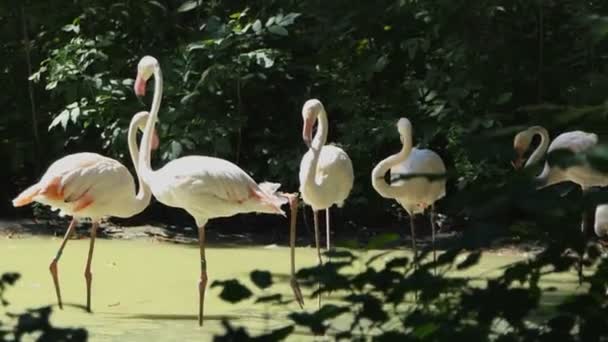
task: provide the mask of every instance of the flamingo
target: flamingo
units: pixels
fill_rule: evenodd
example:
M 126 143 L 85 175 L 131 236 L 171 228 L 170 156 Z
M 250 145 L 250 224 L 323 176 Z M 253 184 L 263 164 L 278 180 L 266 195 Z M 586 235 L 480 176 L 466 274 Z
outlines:
M 597 236 L 601 238 L 605 238 L 608 237 L 608 204 L 601 204 L 596 207 L 594 227 L 594 230 Z
M 550 143 L 549 135 L 547 130 L 540 126 L 532 126 L 527 129 L 518 133 L 514 139 L 514 147 L 517 157 L 513 164 L 516 169 L 528 167 L 540 161 L 547 152 L 563 149 L 568 150 L 576 154 L 588 152 L 598 144 L 598 136 L 593 133 L 589 133 L 582 131 L 573 131 L 560 134 Z M 536 178 L 539 184 L 538 189 L 542 188 L 555 184 L 568 181 L 573 182 L 581 186 L 583 192 L 594 186 L 604 186 L 608 185 L 608 175 L 597 170 L 587 163 L 571 166 L 564 168 L 556 165 L 552 166 L 545 162 L 543 170 Z M 526 162 L 524 158 L 524 153 L 528 150 L 535 135 L 540 135 L 541 141 L 539 145 Z M 581 225 L 581 230 L 584 234 L 586 230 L 586 215 L 583 213 Z
M 58 273 L 58 263 L 68 239 L 74 231 L 79 220 L 87 218 L 92 221 L 89 250 L 84 275 L 86 280 L 87 302 L 87 310 L 91 312 L 91 288 L 92 280 L 91 265 L 97 229 L 101 219 L 112 216 L 116 217 L 127 218 L 142 212 L 148 205 L 151 199 L 151 191 L 138 174 L 139 190 L 135 194 L 135 186 L 133 178 L 126 167 L 116 160 L 94 153 L 83 152 L 69 155 L 54 162 L 45 173 L 39 182 L 31 186 L 19 194 L 12 202 L 15 207 L 20 207 L 35 202 L 41 203 L 49 206 L 54 210 L 58 210 L 61 216 L 68 215 L 72 218 L 58 251 L 49 267 L 53 280 L 59 308 L 63 309 Z M 145 123 L 149 116 L 147 112 L 139 112 L 132 118 L 128 133 L 128 140 L 130 156 L 135 166 L 139 157 L 136 140 L 136 135 L 138 128 L 143 130 Z M 158 139 L 154 131 L 151 143 L 153 148 L 158 147 Z
M 517 157 L 513 164 L 516 169 L 528 167 L 540 161 L 547 152 L 564 149 L 576 154 L 588 152 L 598 144 L 598 138 L 597 134 L 580 131 L 573 131 L 560 134 L 550 143 L 548 131 L 541 126 L 532 126 L 527 129 L 518 133 L 514 139 L 514 147 Z M 597 170 L 587 163 L 571 166 L 564 168 L 556 165 L 552 166 L 545 162 L 543 170 L 536 178 L 540 188 L 563 182 L 570 181 L 580 185 L 584 194 L 592 186 L 608 186 L 608 175 Z M 535 135 L 540 135 L 541 141 L 524 165 L 524 154 L 528 150 Z M 584 237 L 586 231 L 586 211 L 582 212 L 580 230 Z M 580 283 L 582 280 L 582 262 L 583 256 L 581 254 L 578 271 Z M 597 207 L 596 212 L 596 217 L 601 219 L 604 211 L 604 207 Z M 602 222 L 596 222 L 594 227 L 597 232 L 603 233 Z
M 407 118 L 400 118 L 397 127 L 403 147 L 399 153 L 392 155 L 378 163 L 374 168 L 371 175 L 373 188 L 384 198 L 395 199 L 405 210 L 409 214 L 413 249 L 415 260 L 417 255 L 414 220 L 414 215 L 424 212 L 430 206 L 430 220 L 432 232 L 433 257 L 436 261 L 435 242 L 435 223 L 434 218 L 435 210 L 434 203 L 439 199 L 445 196 L 445 188 L 446 184 L 445 177 L 446 169 L 441 157 L 431 150 L 425 149 L 412 148 L 412 124 Z M 389 184 L 384 179 L 386 173 L 390 168 L 391 178 L 410 174 L 412 178 L 398 180 Z M 440 179 L 432 179 L 427 176 L 435 176 Z
M 154 75 L 155 86 L 150 118 L 147 123 L 142 140 L 142 152 L 139 157 L 139 170 L 144 182 L 148 184 L 156 199 L 167 206 L 185 209 L 194 219 L 198 228 L 201 269 L 200 268 L 199 295 L 199 325 L 203 326 L 203 312 L 206 286 L 208 280 L 205 250 L 205 227 L 209 219 L 220 217 L 229 217 L 239 213 L 248 213 L 253 212 L 286 215 L 280 207 L 289 201 L 292 215 L 290 234 L 291 260 L 291 286 L 298 303 L 302 308 L 303 302 L 301 292 L 295 277 L 295 256 L 294 252 L 295 236 L 295 215 L 297 208 L 297 194 L 286 194 L 277 191 L 281 184 L 267 182 L 258 184 L 244 171 L 236 165 L 226 160 L 207 156 L 188 156 L 172 160 L 159 170 L 151 170 L 151 150 L 152 134 L 160 106 L 163 86 L 162 72 L 158 62 L 153 56 L 145 56 L 139 61 L 134 89 L 136 95 L 140 97 L 145 95 L 147 81 Z
M 328 121 L 327 114 L 322 103 L 317 98 L 306 101 L 302 108 L 303 124 L 302 138 L 309 149 L 304 155 L 300 164 L 299 178 L 300 184 L 299 190 L 305 203 L 311 206 L 313 210 L 314 219 L 315 239 L 319 264 L 322 264 L 319 242 L 318 211 L 325 209 L 326 225 L 326 247 L 328 251 L 331 247 L 330 236 L 330 208 L 334 204 L 341 208 L 352 189 L 354 181 L 354 173 L 351 160 L 345 151 L 334 145 L 325 145 L 328 133 Z M 318 119 L 318 127 L 313 140 L 312 136 L 313 126 Z

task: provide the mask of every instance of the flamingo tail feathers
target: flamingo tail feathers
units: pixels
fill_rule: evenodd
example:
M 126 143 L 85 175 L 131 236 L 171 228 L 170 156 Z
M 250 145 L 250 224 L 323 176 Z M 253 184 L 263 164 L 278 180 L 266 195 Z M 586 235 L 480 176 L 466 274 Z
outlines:
M 40 193 L 41 189 L 40 185 L 39 184 L 35 184 L 20 193 L 15 199 L 13 199 L 12 203 L 14 207 L 19 207 L 27 205 L 33 202 L 35 197 Z
M 285 212 L 280 207 L 288 202 L 288 198 L 276 192 L 281 187 L 281 183 L 264 182 L 259 184 L 259 190 L 255 191 L 254 192 L 258 198 L 273 208 L 275 212 L 284 216 L 285 216 Z

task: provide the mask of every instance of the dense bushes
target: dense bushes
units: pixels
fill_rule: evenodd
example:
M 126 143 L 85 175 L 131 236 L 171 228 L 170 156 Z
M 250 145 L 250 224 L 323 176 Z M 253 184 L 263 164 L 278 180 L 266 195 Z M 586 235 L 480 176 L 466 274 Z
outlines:
M 159 163 L 190 153 L 216 155 L 236 162 L 256 178 L 281 181 L 287 189 L 295 189 L 299 157 L 305 149 L 299 138 L 301 105 L 307 98 L 318 97 L 326 104 L 330 117 L 330 140 L 342 144 L 355 163 L 356 186 L 345 211 L 358 224 L 387 222 L 390 205 L 374 194 L 368 182 L 372 165 L 399 146 L 393 124 L 399 116 L 408 115 L 414 124 L 416 141 L 441 153 L 451 171 L 450 192 L 465 190 L 474 182 L 490 182 L 507 174 L 514 130 L 533 123 L 544 124 L 555 132 L 582 127 L 603 133 L 597 123 L 605 119 L 604 101 L 608 79 L 605 74 L 607 5 L 601 2 L 575 1 L 411 1 L 349 2 L 251 1 L 223 2 L 117 1 L 86 0 L 58 12 L 59 3 L 51 2 L 0 6 L 0 25 L 4 26 L 0 81 L 8 86 L 0 96 L 5 111 L 0 121 L 1 157 L 12 165 L 3 179 L 8 198 L 16 192 L 14 182 L 32 181 L 51 160 L 67 152 L 91 150 L 126 160 L 125 134 L 129 116 L 145 107 L 133 97 L 131 86 L 137 60 L 146 53 L 158 56 L 165 72 L 166 88 L 160 118 L 161 147 Z M 39 143 L 33 139 L 31 101 L 37 118 Z M 28 71 L 23 62 L 27 50 L 33 67 L 30 84 L 25 80 Z M 468 138 L 484 133 L 490 137 L 481 144 Z M 24 45 L 24 25 L 29 38 L 28 50 Z M 33 86 L 33 98 L 28 97 L 28 86 Z

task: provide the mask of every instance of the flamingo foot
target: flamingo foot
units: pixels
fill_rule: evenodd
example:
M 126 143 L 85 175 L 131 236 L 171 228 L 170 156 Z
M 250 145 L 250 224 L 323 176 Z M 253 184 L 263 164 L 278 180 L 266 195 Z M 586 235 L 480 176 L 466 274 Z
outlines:
M 205 294 L 207 282 L 208 280 L 206 272 L 205 272 L 200 275 L 202 276 L 201 277 L 199 283 L 199 326 L 203 326 L 204 304 Z
M 58 272 L 57 263 L 57 259 L 54 259 L 51 263 L 49 267 L 50 272 L 52 276 L 56 293 L 59 309 L 63 309 L 62 303 L 61 294 L 59 283 Z
M 92 272 L 91 274 L 90 270 L 86 270 L 84 275 L 86 280 L 87 296 L 87 312 L 92 312 L 91 309 L 91 294 L 92 276 Z
M 303 309 L 304 303 L 303 297 L 298 283 L 296 278 L 292 276 L 290 283 L 292 289 L 297 302 L 299 305 L 301 309 Z

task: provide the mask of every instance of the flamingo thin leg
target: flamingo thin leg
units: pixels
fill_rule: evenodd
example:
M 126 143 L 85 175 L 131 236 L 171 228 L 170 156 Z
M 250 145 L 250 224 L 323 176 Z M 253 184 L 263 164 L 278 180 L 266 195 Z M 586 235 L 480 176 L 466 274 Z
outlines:
M 417 255 L 416 240 L 415 233 L 414 218 L 413 214 L 409 214 L 410 222 L 410 226 L 412 243 L 413 255 L 413 259 L 415 267 L 416 269 L 418 264 Z
M 90 236 L 90 244 L 87 261 L 84 274 L 86 282 L 87 296 L 87 311 L 91 313 L 91 292 L 92 278 L 91 267 L 95 241 L 97 231 L 99 224 L 98 222 L 93 222 L 91 227 Z
M 290 241 L 291 263 L 291 277 L 290 284 L 297 302 L 302 309 L 304 303 L 302 293 L 296 278 L 295 273 L 295 252 L 296 232 L 296 228 L 298 205 L 298 194 L 292 194 L 288 196 L 290 208 Z
M 203 310 L 204 306 L 205 292 L 208 279 L 207 274 L 207 264 L 205 256 L 205 247 L 204 249 L 205 241 L 205 225 L 201 225 L 198 230 L 199 230 L 199 244 L 200 252 L 201 268 L 201 272 L 199 284 L 199 326 L 203 326 L 203 316 L 204 312 Z
M 587 212 L 584 208 L 583 210 L 581 222 L 581 227 L 580 225 L 583 244 L 583 248 L 580 255 L 579 254 L 578 273 L 579 285 L 582 284 L 583 278 L 583 264 L 586 246 L 587 236 Z
M 432 234 L 432 240 L 433 258 L 433 262 L 435 263 L 437 259 L 436 258 L 436 237 L 435 212 L 435 208 L 433 203 L 431 206 L 430 215 L 430 219 Z M 435 274 L 436 272 L 436 266 L 434 266 L 435 270 Z
M 65 246 L 70 237 L 73 233 L 76 227 L 77 223 L 77 219 L 73 219 L 70 223 L 57 253 L 53 260 L 49 265 L 49 269 L 52 276 L 58 303 L 59 308 L 62 309 L 62 301 L 59 282 L 57 265 L 62 253 Z
M 314 228 L 315 230 L 315 242 L 317 251 L 318 261 L 319 266 L 323 266 L 323 263 L 320 250 L 319 233 L 318 211 L 313 209 Z M 321 303 L 321 296 L 319 293 L 318 300 L 318 305 L 320 309 Z M 320 288 L 320 284 L 318 284 L 318 288 Z
M 330 209 L 328 208 L 326 208 L 326 232 L 326 250 L 329 251 L 330 251 L 331 247 L 330 234 Z

